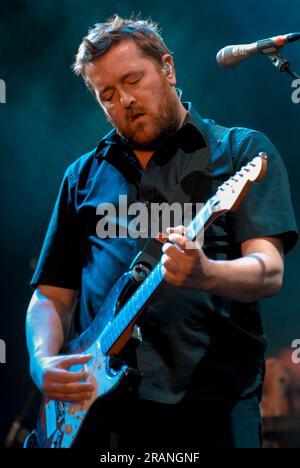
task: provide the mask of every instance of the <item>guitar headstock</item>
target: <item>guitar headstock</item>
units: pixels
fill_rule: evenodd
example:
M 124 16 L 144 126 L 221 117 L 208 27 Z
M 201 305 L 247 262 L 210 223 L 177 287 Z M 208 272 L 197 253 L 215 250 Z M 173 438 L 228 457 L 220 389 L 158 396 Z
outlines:
M 235 210 L 241 202 L 245 194 L 248 190 L 251 184 L 255 182 L 259 182 L 265 175 L 267 168 L 267 154 L 261 151 L 258 155 L 227 181 L 220 186 L 215 196 L 213 197 L 211 205 L 212 210 L 216 213 Z

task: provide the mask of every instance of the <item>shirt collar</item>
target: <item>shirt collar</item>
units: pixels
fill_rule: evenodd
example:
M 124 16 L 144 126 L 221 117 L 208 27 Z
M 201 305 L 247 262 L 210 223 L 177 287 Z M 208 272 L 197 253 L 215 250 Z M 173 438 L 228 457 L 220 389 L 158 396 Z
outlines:
M 184 122 L 181 128 L 185 127 L 186 125 L 190 125 L 194 127 L 204 139 L 207 143 L 208 139 L 208 126 L 207 124 L 193 106 L 191 102 L 184 102 L 183 104 L 187 111 L 186 117 Z
M 196 129 L 200 137 L 208 144 L 208 128 L 207 124 L 197 112 L 194 108 L 191 102 L 182 102 L 187 111 L 187 113 L 183 124 L 177 133 L 188 131 L 191 129 L 194 133 Z M 113 129 L 103 137 L 100 141 L 96 149 L 95 156 L 96 158 L 100 157 L 105 158 L 108 154 L 111 147 L 115 145 L 122 145 L 123 143 L 121 137 L 117 133 L 115 129 Z

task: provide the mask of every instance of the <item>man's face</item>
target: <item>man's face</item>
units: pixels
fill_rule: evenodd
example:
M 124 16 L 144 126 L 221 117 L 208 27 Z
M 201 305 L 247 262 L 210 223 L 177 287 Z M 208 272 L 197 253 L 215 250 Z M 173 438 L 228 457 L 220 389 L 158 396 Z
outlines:
M 178 128 L 180 124 L 179 104 L 174 91 L 175 80 L 174 73 L 167 76 L 160 66 L 148 57 L 144 56 L 133 40 L 126 40 L 113 46 L 103 55 L 87 66 L 86 73 L 87 78 L 96 95 L 98 101 L 112 125 L 116 128 L 117 132 L 135 149 L 154 149 L 161 139 Z

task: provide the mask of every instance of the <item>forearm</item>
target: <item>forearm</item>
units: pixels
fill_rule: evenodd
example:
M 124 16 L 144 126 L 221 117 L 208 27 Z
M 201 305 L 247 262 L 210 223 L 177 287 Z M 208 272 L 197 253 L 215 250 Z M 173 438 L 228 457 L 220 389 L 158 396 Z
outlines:
M 211 261 L 212 273 L 207 283 L 206 291 L 211 294 L 224 297 L 236 301 L 246 303 L 272 296 L 277 293 L 280 288 L 282 281 L 282 271 L 277 265 L 272 262 L 267 254 L 258 252 L 250 254 L 244 257 L 230 261 Z
M 63 326 L 61 318 L 63 311 L 63 305 L 56 300 L 45 297 L 36 291 L 32 298 L 28 309 L 26 321 L 26 327 L 27 345 L 30 356 L 31 365 L 31 369 L 34 367 L 38 360 L 47 356 L 53 356 L 59 353 L 64 341 L 64 337 Z
M 94 385 L 86 381 L 89 374 L 84 367 L 91 359 L 93 355 L 81 354 L 59 354 L 64 342 L 64 323 L 70 312 L 76 295 L 76 291 L 42 285 L 35 292 L 29 306 L 26 323 L 27 341 L 30 359 L 31 376 L 37 386 L 47 398 L 63 401 L 75 402 L 81 404 L 90 399 L 95 389 Z M 68 371 L 74 365 L 80 365 L 81 371 Z

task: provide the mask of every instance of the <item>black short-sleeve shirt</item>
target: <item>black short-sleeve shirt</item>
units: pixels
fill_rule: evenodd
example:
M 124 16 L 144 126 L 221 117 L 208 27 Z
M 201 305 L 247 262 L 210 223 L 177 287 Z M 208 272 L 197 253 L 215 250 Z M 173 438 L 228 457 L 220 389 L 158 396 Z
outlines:
M 203 249 L 211 259 L 231 260 L 241 256 L 241 242 L 251 238 L 267 236 L 282 237 L 286 253 L 295 245 L 298 235 L 291 200 L 287 173 L 279 153 L 264 134 L 250 129 L 221 127 L 211 120 L 202 119 L 189 103 L 185 103 L 188 112 L 184 123 L 178 131 L 167 138 L 153 155 L 145 170 L 141 168 L 134 154 L 113 130 L 101 140 L 97 148 L 76 160 L 65 173 L 36 270 L 31 283 L 34 288 L 40 283 L 79 291 L 79 303 L 76 313 L 77 334 L 89 326 L 115 282 L 126 271 L 141 246 L 141 240 L 130 237 L 117 236 L 104 238 L 97 235 L 97 224 L 100 219 L 96 209 L 100 204 L 109 203 L 116 207 L 116 216 L 112 221 L 118 229 L 131 221 L 118 211 L 120 196 L 127 196 L 128 207 L 133 202 L 152 203 L 174 203 L 179 192 L 173 189 L 180 187 L 185 201 L 204 202 L 215 193 L 219 185 L 233 174 L 261 151 L 269 154 L 267 174 L 261 182 L 252 186 L 238 209 L 221 216 L 206 230 Z M 168 403 L 175 403 L 183 399 L 215 400 L 230 397 L 241 397 L 257 390 L 262 384 L 264 369 L 264 354 L 266 343 L 262 328 L 259 303 L 243 304 L 199 291 L 176 287 L 165 282 L 158 297 L 147 307 L 140 320 L 143 340 L 137 351 L 138 365 L 144 376 L 139 389 L 141 398 Z

